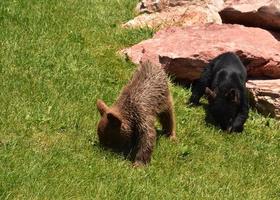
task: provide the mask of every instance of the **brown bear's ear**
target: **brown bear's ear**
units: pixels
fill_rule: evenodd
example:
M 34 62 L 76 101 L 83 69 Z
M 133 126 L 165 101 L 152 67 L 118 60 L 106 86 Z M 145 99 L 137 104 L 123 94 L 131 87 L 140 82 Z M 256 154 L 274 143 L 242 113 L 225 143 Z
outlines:
M 116 111 L 112 110 L 107 113 L 107 118 L 109 122 L 110 123 L 114 126 L 118 126 L 117 127 L 121 126 L 122 120 L 120 115 L 121 114 Z
M 97 108 L 101 116 L 109 109 L 108 107 L 102 100 L 98 99 L 96 104 L 97 106 Z
M 240 94 L 237 89 L 232 88 L 231 90 L 230 88 L 230 90 L 226 95 L 231 101 L 235 103 L 240 104 Z

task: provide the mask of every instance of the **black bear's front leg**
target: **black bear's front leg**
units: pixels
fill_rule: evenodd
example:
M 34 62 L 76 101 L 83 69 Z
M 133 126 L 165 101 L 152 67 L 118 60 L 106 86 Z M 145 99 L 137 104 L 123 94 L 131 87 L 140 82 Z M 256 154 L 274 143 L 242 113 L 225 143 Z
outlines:
M 188 102 L 196 105 L 200 104 L 199 103 L 200 98 L 204 95 L 206 87 L 209 87 L 211 82 L 212 72 L 211 74 L 212 69 L 211 71 L 212 64 L 208 64 L 204 70 L 200 78 L 193 83 L 192 86 L 192 94 Z
M 230 132 L 242 132 L 244 128 L 244 124 L 248 117 L 249 109 L 248 103 L 248 99 L 244 91 L 242 91 L 241 98 L 242 96 L 241 103 L 241 107 L 239 112 L 233 122 L 232 125 Z

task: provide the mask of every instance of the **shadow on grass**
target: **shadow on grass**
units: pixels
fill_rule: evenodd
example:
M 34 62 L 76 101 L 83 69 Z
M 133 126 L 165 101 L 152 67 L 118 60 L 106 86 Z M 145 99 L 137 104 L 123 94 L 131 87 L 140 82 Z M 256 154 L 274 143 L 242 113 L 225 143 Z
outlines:
M 202 106 L 205 112 L 205 121 L 207 126 L 209 125 L 213 126 L 218 130 L 222 129 L 221 128 L 220 125 L 216 122 L 211 114 L 211 112 L 209 110 L 209 104 L 207 103 L 201 103 L 201 102 L 197 105 L 190 105 L 193 107 L 197 107 Z
M 204 104 L 206 103 L 202 104 L 203 107 L 205 111 L 205 121 L 207 125 L 210 124 L 214 126 L 215 126 L 215 127 L 220 129 L 220 128 L 219 124 L 217 124 L 210 112 L 209 109 L 209 104 Z
M 132 143 L 131 145 L 124 149 L 115 149 L 108 147 L 102 145 L 98 140 L 98 139 L 95 140 L 89 139 L 89 142 L 93 150 L 98 149 L 106 155 L 106 154 L 111 153 L 120 156 L 129 161 L 133 162 L 136 155 L 137 149 L 136 151 L 137 146 L 136 143 L 137 139 L 135 138 L 132 139 Z M 158 142 L 160 139 L 160 138 L 164 137 L 166 139 L 170 139 L 164 134 L 163 130 L 159 129 L 156 129 L 156 134 L 157 132 L 156 138 L 156 142 L 154 148 L 157 148 Z
M 171 76 L 171 81 L 174 85 L 179 86 L 185 89 L 189 89 L 191 87 L 191 83 L 184 81 L 186 80 L 180 79 L 176 79 L 176 78 Z

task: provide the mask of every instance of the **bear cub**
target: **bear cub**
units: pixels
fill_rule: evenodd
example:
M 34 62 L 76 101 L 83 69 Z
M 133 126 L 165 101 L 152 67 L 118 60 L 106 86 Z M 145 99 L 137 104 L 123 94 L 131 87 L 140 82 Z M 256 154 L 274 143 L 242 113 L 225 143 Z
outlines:
M 131 80 L 123 89 L 115 103 L 110 108 L 101 100 L 97 100 L 97 107 L 101 115 L 101 119 L 99 122 L 97 131 L 100 143 L 102 145 L 116 151 L 129 152 L 132 160 L 134 161 L 134 166 L 139 166 L 147 164 L 150 162 L 153 149 L 156 139 L 156 131 L 154 126 L 157 116 L 163 128 L 163 133 L 171 138 L 175 138 L 175 122 L 171 95 L 168 86 L 168 78 L 165 72 L 161 67 L 152 65 L 150 62 L 145 62 L 140 65 L 134 74 Z
M 220 126 L 224 130 L 231 132 L 242 132 L 243 130 L 244 124 L 248 117 L 249 108 L 248 103 L 248 99 L 245 86 L 247 75 L 246 70 L 244 66 L 240 60 L 238 56 L 230 52 L 221 54 L 214 59 L 207 65 L 200 78 L 193 83 L 192 88 L 192 94 L 189 101 L 193 104 L 198 104 L 201 97 L 205 94 L 208 96 L 209 106 L 209 113 L 213 118 Z

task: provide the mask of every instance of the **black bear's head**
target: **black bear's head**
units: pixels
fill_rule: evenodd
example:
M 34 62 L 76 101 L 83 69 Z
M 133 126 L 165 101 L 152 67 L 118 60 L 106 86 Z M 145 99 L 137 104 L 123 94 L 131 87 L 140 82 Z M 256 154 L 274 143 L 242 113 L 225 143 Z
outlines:
M 231 131 L 233 121 L 235 118 L 237 114 L 240 107 L 240 91 L 236 88 L 232 88 L 224 87 L 220 88 L 216 87 L 213 91 L 208 88 L 206 88 L 206 93 L 208 97 L 209 105 L 209 111 L 215 121 L 220 125 L 223 130 L 226 130 Z

